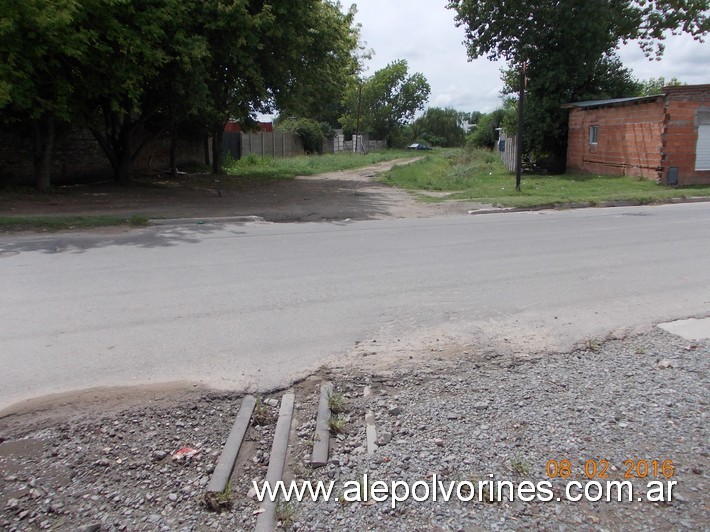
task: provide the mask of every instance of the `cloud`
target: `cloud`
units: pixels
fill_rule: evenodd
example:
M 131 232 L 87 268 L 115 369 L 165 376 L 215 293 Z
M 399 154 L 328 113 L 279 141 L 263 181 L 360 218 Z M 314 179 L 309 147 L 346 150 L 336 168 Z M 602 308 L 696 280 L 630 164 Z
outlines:
M 365 74 L 370 75 L 394 60 L 406 58 L 411 72 L 420 72 L 425 75 L 432 88 L 429 104 L 433 106 L 450 106 L 462 111 L 476 111 L 489 112 L 501 105 L 500 91 L 504 88 L 499 74 L 505 63 L 494 63 L 482 58 L 468 61 L 464 44 L 464 30 L 455 26 L 454 12 L 445 8 L 446 1 L 418 0 L 359 0 L 356 21 L 362 24 L 362 39 L 376 52 Z M 634 42 L 620 48 L 620 55 L 624 64 L 632 69 L 635 76 L 640 79 L 663 76 L 667 79 L 675 77 L 689 84 L 710 83 L 710 45 L 694 41 L 689 37 L 668 37 L 666 44 L 666 52 L 662 61 L 649 61 Z

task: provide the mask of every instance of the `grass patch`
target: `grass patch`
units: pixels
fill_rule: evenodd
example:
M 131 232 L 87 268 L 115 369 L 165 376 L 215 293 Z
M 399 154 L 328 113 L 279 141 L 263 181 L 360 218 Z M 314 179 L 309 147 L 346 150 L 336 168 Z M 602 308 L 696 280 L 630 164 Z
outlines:
M 231 483 L 230 481 L 222 492 L 206 492 L 201 498 L 200 502 L 208 509 L 216 512 L 220 512 L 228 510 L 232 507 L 234 496 L 232 489 Z
M 330 417 L 328 421 L 328 426 L 331 434 L 336 435 L 344 433 L 346 424 L 346 420 L 344 416 L 340 415 L 336 415 Z
M 328 400 L 330 411 L 334 414 L 338 414 L 343 413 L 346 409 L 346 402 L 345 398 L 343 394 L 338 392 L 333 392 L 328 395 Z
M 509 207 L 529 207 L 562 205 L 576 203 L 595 205 L 611 201 L 629 201 L 641 204 L 664 202 L 672 198 L 680 198 L 692 196 L 710 196 L 710 186 L 667 187 L 646 179 L 626 176 L 566 175 L 523 175 L 520 192 L 515 191 L 515 176 L 506 170 L 496 153 L 483 150 L 460 149 L 456 150 L 433 150 L 421 162 L 394 168 L 385 174 L 380 182 L 412 190 L 449 192 L 445 199 L 458 199 Z M 442 199 L 422 196 L 425 201 L 436 202 Z
M 125 225 L 136 226 L 145 226 L 148 222 L 148 218 L 141 215 L 134 215 L 129 218 L 124 216 L 106 215 L 87 216 L 89 215 L 63 215 L 61 216 L 0 216 L 0 230 L 5 231 L 31 230 L 36 231 L 56 231 Z
M 299 176 L 307 176 L 321 173 L 352 169 L 378 163 L 416 155 L 411 152 L 400 150 L 388 150 L 386 151 L 372 152 L 364 155 L 348 153 L 289 157 L 285 158 L 277 157 L 262 157 L 251 154 L 237 161 L 228 161 L 225 165 L 225 171 L 228 175 L 252 180 L 273 179 L 287 179 Z

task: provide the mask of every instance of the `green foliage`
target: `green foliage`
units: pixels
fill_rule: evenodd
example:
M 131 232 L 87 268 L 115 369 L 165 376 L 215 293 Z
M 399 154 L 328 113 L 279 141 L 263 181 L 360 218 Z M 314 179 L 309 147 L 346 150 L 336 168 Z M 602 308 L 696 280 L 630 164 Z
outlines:
M 344 153 L 338 154 L 325 154 L 316 158 L 308 156 L 301 156 L 284 158 L 263 157 L 251 154 L 224 168 L 228 175 L 238 177 L 240 181 L 244 179 L 264 179 L 268 180 L 277 179 L 287 179 L 295 177 L 357 168 L 369 165 L 414 155 L 410 152 L 391 150 L 376 152 L 372 152 L 365 154 Z M 229 177 L 223 177 L 222 185 L 229 186 Z
M 279 123 L 278 129 L 296 134 L 301 140 L 304 150 L 308 154 L 322 154 L 323 148 L 323 142 L 325 138 L 321 124 L 312 119 L 299 119 L 291 118 Z
M 524 151 L 539 161 L 545 160 L 549 170 L 559 174 L 565 167 L 568 127 L 568 112 L 560 106 L 568 102 L 632 96 L 638 92 L 638 84 L 616 56 L 604 54 L 596 60 L 590 59 L 585 65 L 572 60 L 564 53 L 555 52 L 539 56 L 535 62 L 531 61 L 526 73 L 527 80 L 524 115 L 525 120 Z M 509 98 L 506 102 L 507 110 L 503 127 L 513 135 L 517 128 L 517 98 Z M 517 95 L 519 75 L 519 69 L 510 69 L 504 72 L 505 92 Z
M 389 146 L 395 145 L 401 134 L 403 127 L 413 119 L 417 111 L 422 109 L 426 102 L 430 93 L 430 87 L 424 76 L 420 72 L 409 75 L 407 61 L 398 60 L 377 71 L 374 75 L 361 82 L 350 83 L 343 101 L 347 112 L 339 119 L 345 129 L 351 132 L 359 131 L 370 134 L 374 138 L 387 141 Z
M 466 142 L 473 147 L 482 148 L 493 149 L 499 137 L 499 132 L 496 130 L 501 127 L 504 116 L 504 109 L 498 109 L 490 113 L 482 115 L 479 119 L 475 127 L 468 135 Z
M 662 42 L 665 31 L 688 33 L 699 39 L 710 31 L 710 20 L 707 15 L 709 0 L 602 0 L 591 2 L 587 0 L 514 0 L 503 2 L 496 0 L 449 0 L 448 7 L 456 11 L 456 22 L 465 28 L 468 53 L 471 58 L 482 56 L 509 61 L 510 69 L 505 75 L 508 91 L 515 92 L 521 64 L 527 64 L 526 110 L 526 149 L 547 155 L 560 166 L 564 167 L 567 130 L 566 113 L 560 108 L 561 104 L 587 99 L 630 96 L 638 92 L 638 86 L 614 53 L 620 42 L 637 39 L 646 54 L 659 56 L 663 50 Z
M 353 22 L 357 11 L 354 3 L 345 14 L 340 3 L 318 2 L 312 17 L 312 27 L 305 35 L 306 40 L 298 63 L 299 67 L 306 75 L 299 76 L 294 84 L 289 85 L 286 90 L 278 93 L 275 102 L 282 116 L 303 117 L 326 123 L 332 128 L 338 126 L 338 119 L 344 111 L 341 100 L 347 86 L 356 76 L 361 66 L 357 52 L 359 48 L 359 27 Z
M 564 206 L 571 203 L 597 205 L 607 201 L 633 201 L 642 204 L 667 201 L 671 198 L 691 196 L 710 196 L 710 185 L 680 188 L 661 186 L 650 180 L 626 176 L 564 175 L 523 175 L 523 192 L 517 192 L 511 180 L 511 175 L 503 165 L 498 154 L 487 150 L 466 148 L 453 150 L 430 152 L 422 161 L 407 165 L 395 167 L 384 175 L 382 182 L 411 190 L 446 191 L 450 193 L 445 199 L 457 199 L 509 207 Z M 439 193 L 436 198 L 425 195 L 420 196 L 428 201 L 443 201 Z
M 117 181 L 131 180 L 133 163 L 146 143 L 168 129 L 174 133 L 182 124 L 189 123 L 214 137 L 215 170 L 220 168 L 222 127 L 228 118 L 245 121 L 258 112 L 270 111 L 276 103 L 302 102 L 303 110 L 333 125 L 340 112 L 339 99 L 347 82 L 358 69 L 357 48 L 359 35 L 354 22 L 354 9 L 342 14 L 340 4 L 324 0 L 304 0 L 300 2 L 274 2 L 259 0 L 153 0 L 144 3 L 125 0 L 25 0 L 4 3 L 0 32 L 0 110 L 3 120 L 15 120 L 28 127 L 36 126 L 44 163 L 50 162 L 55 121 L 64 120 L 91 130 L 112 164 Z M 336 108 L 318 113 L 314 111 L 324 99 L 336 102 Z
M 464 144 L 465 136 L 464 124 L 468 121 L 468 115 L 464 113 L 459 112 L 452 108 L 440 109 L 442 108 L 431 107 L 412 124 L 411 135 L 411 141 L 422 140 L 433 146 L 448 147 L 460 146 Z
M 647 80 L 641 81 L 638 84 L 638 96 L 649 96 L 662 94 L 664 87 L 671 86 L 680 86 L 686 84 L 674 77 L 667 81 L 662 77 L 658 78 L 651 78 Z
M 586 48 L 592 49 L 596 58 L 599 50 L 610 51 L 621 41 L 638 40 L 644 52 L 650 55 L 655 50 L 657 55 L 663 52 L 664 32 L 687 33 L 699 40 L 710 31 L 709 4 L 708 0 L 598 0 L 594 2 L 583 0 L 511 0 L 504 2 L 497 0 L 449 0 L 447 7 L 456 11 L 456 24 L 465 28 L 468 54 L 473 58 L 484 56 L 494 60 L 502 59 L 515 63 L 534 60 L 540 53 L 562 45 L 561 50 L 572 56 Z M 585 56 L 576 56 L 577 61 L 585 61 Z M 560 43 L 561 35 L 567 39 Z

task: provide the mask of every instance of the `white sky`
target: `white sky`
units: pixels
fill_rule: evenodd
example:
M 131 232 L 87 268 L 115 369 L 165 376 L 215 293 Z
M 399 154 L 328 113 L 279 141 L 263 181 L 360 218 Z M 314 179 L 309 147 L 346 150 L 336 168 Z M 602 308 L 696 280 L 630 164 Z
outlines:
M 449 107 L 462 111 L 490 112 L 501 104 L 500 93 L 502 86 L 499 73 L 506 63 L 493 63 L 483 58 L 469 62 L 466 55 L 463 29 L 454 25 L 454 11 L 445 8 L 446 0 L 354 0 L 359 10 L 355 20 L 361 24 L 361 38 L 376 54 L 368 63 L 366 75 L 371 75 L 377 70 L 398 59 L 407 59 L 410 73 L 421 72 L 426 77 L 432 88 L 428 106 Z M 667 39 L 665 57 L 660 61 L 649 61 L 640 50 L 637 44 L 631 43 L 621 49 L 620 56 L 625 66 L 631 68 L 635 77 L 641 80 L 662 77 L 668 79 L 675 77 L 688 84 L 710 84 L 710 39 L 703 43 L 694 42 L 691 37 L 675 37 Z M 351 2 L 343 1 L 345 9 Z

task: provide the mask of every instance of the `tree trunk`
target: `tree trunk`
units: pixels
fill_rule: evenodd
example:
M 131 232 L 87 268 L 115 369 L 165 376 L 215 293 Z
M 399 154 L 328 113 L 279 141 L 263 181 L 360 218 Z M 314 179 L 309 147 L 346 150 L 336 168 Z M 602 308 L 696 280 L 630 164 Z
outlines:
M 212 151 L 213 155 L 212 166 L 212 174 L 222 174 L 222 159 L 223 149 L 222 145 L 223 141 L 223 128 L 213 131 L 212 140 Z
M 171 129 L 170 159 L 170 173 L 171 177 L 176 178 L 177 174 L 176 155 L 178 138 L 176 125 L 175 125 L 174 120 Z
M 205 134 L 204 139 L 204 157 L 205 165 L 209 166 L 211 165 L 210 154 L 209 140 L 210 138 L 208 134 Z
M 55 134 L 55 121 L 54 117 L 43 117 L 35 122 L 34 126 L 33 167 L 36 185 L 39 191 L 45 191 L 49 189 L 51 185 L 51 168 Z
M 133 137 L 131 127 L 124 129 L 115 144 L 116 162 L 114 166 L 114 180 L 120 184 L 130 184 L 133 177 Z

